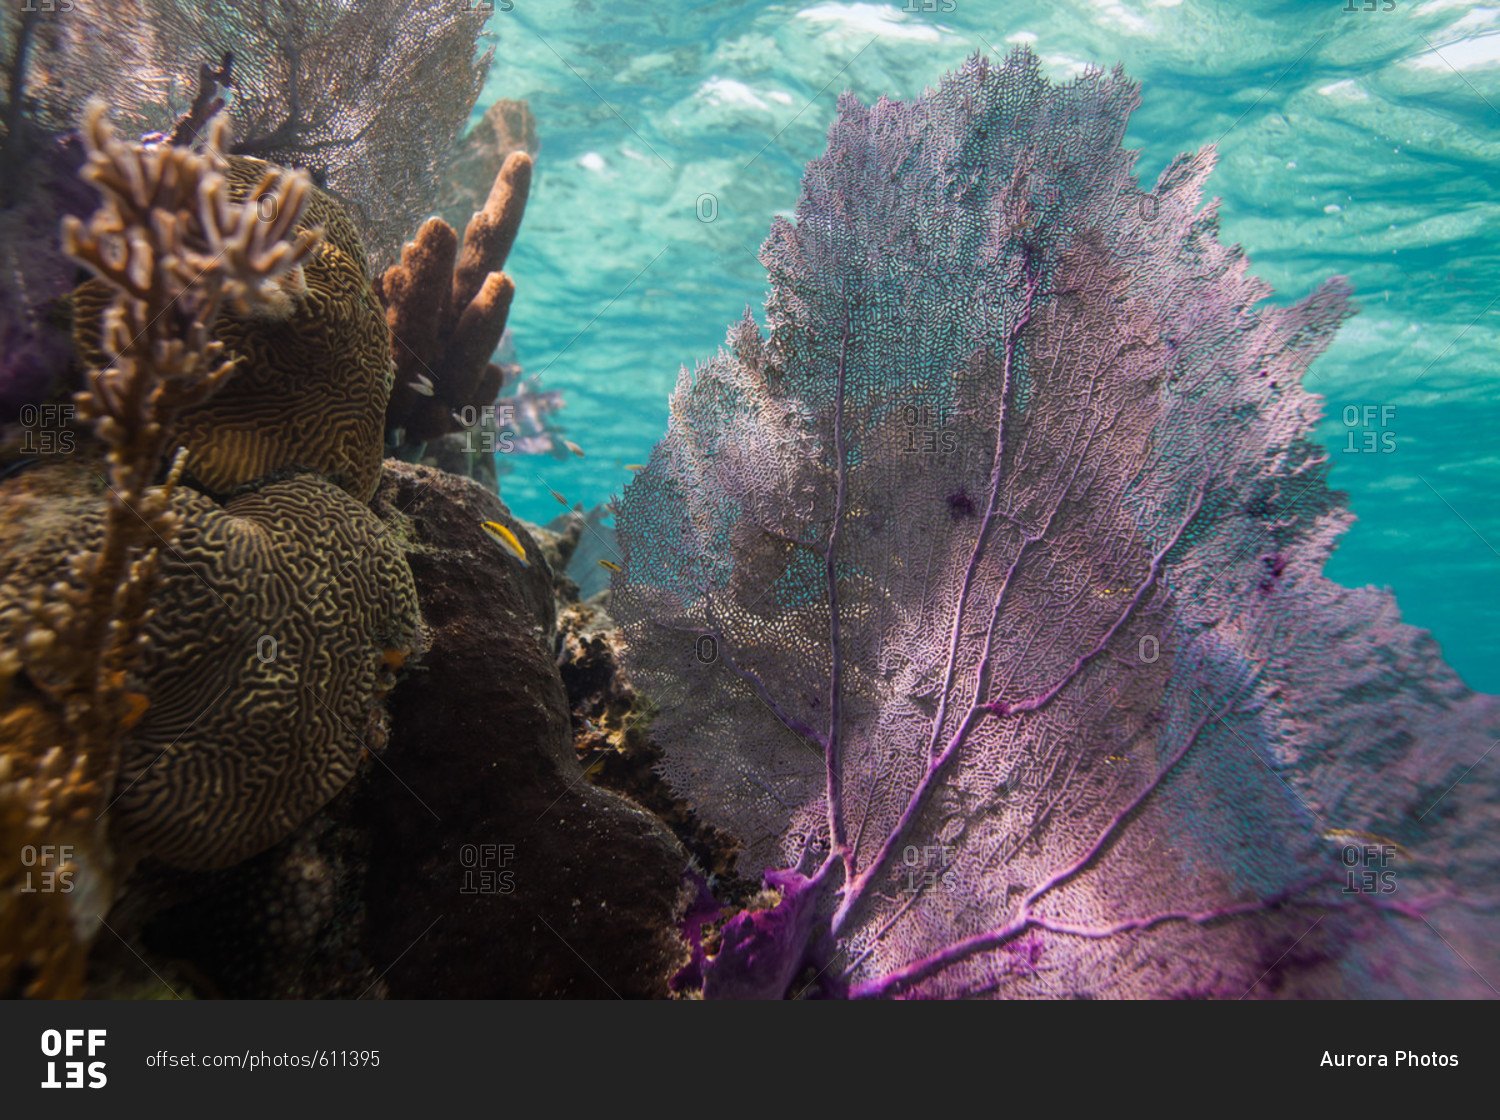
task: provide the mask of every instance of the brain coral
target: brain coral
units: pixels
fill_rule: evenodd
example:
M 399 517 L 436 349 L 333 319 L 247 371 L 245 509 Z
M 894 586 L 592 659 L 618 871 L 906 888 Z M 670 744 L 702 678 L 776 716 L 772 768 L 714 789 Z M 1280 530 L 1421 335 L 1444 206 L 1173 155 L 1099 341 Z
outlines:
M 172 496 L 181 527 L 162 564 L 140 675 L 148 707 L 123 744 L 111 818 L 121 840 L 179 866 L 205 868 L 232 865 L 285 837 L 342 788 L 352 775 L 366 745 L 377 749 L 385 738 L 381 698 L 417 640 L 419 619 L 414 583 L 399 546 L 364 505 L 324 479 L 300 473 L 220 503 L 184 487 Z M 72 579 L 58 558 L 97 548 L 103 531 L 98 475 L 82 463 L 35 468 L 7 488 L 13 513 L 29 489 L 37 495 L 32 517 L 10 518 L 4 560 L 0 562 L 0 612 L 53 579 Z
M 244 361 L 225 387 L 205 403 L 181 414 L 177 439 L 191 450 L 186 475 L 208 490 L 221 494 L 280 471 L 305 470 L 325 475 L 362 502 L 373 496 L 380 469 L 385 412 L 393 374 L 385 315 L 372 290 L 358 233 L 340 205 L 330 196 L 314 188 L 299 229 L 323 228 L 323 244 L 303 269 L 306 287 L 287 319 L 222 314 L 213 334 Z M 75 341 L 82 356 L 93 365 L 106 364 L 99 350 L 99 322 L 112 290 L 97 278 L 81 285 L 74 293 Z M 244 200 L 273 166 L 259 160 L 231 155 L 227 175 L 233 201 Z

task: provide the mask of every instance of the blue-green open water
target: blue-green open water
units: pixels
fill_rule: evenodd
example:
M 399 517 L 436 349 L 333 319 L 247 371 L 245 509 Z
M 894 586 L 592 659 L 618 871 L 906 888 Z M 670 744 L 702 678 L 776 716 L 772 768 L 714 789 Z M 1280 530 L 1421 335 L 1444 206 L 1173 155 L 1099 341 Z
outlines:
M 560 418 L 586 459 L 512 458 L 501 490 L 517 514 L 544 522 L 560 512 L 544 485 L 589 506 L 609 499 L 664 431 L 668 396 L 681 366 L 711 355 L 747 304 L 761 315 L 766 284 L 756 253 L 772 214 L 791 212 L 804 162 L 821 153 L 839 92 L 850 88 L 863 100 L 913 97 L 976 50 L 997 54 L 1028 42 L 1058 80 L 1090 63 L 1122 64 L 1144 91 L 1127 139 L 1147 187 L 1173 154 L 1215 142 L 1222 156 L 1209 188 L 1221 198 L 1222 238 L 1242 245 L 1279 300 L 1299 298 L 1332 273 L 1350 277 L 1362 310 L 1311 370 L 1309 387 L 1327 400 L 1320 435 L 1358 519 L 1327 570 L 1340 583 L 1391 586 L 1407 621 L 1430 630 L 1471 687 L 1500 692 L 1500 501 L 1500 270 L 1500 8 L 1452 0 L 1307 0 L 1251 3 L 1204 0 L 904 0 L 898 3 L 669 3 L 664 0 L 518 0 L 488 22 L 496 57 L 479 109 L 501 96 L 529 101 L 543 145 L 521 239 L 508 267 L 519 285 L 511 320 L 520 361 L 568 399 Z

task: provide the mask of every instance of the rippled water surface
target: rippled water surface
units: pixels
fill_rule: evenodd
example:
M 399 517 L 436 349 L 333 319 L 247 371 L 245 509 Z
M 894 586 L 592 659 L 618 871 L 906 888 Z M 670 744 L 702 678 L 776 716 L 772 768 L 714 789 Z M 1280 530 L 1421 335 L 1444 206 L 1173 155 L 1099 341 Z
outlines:
M 543 143 L 531 201 L 511 269 L 519 285 L 511 321 L 521 362 L 567 396 L 566 433 L 588 452 L 584 460 L 511 457 L 501 489 L 518 514 L 544 522 L 560 511 L 544 486 L 592 506 L 622 487 L 665 429 L 668 396 L 680 369 L 712 354 L 747 304 L 760 316 L 767 285 L 756 254 L 771 216 L 794 207 L 802 165 L 821 152 L 839 93 L 848 88 L 863 101 L 914 97 L 976 50 L 996 55 L 1028 42 L 1059 81 L 1094 63 L 1123 66 L 1142 85 L 1143 103 L 1126 138 L 1147 186 L 1175 153 L 1216 143 L 1222 157 L 1209 188 L 1221 198 L 1222 238 L 1242 244 L 1279 301 L 1299 298 L 1332 273 L 1351 277 L 1361 310 L 1310 373 L 1310 387 L 1327 399 L 1320 433 L 1358 518 L 1328 569 L 1342 583 L 1392 586 L 1407 620 L 1432 631 L 1452 664 L 1474 688 L 1500 692 L 1500 552 L 1500 347 L 1496 253 L 1500 208 L 1500 8 L 1448 1 L 1367 0 L 1245 4 L 1202 0 L 1107 0 L 1028 3 L 975 0 L 796 4 L 519 0 L 488 23 L 496 58 L 479 109 L 501 96 L 529 101 Z

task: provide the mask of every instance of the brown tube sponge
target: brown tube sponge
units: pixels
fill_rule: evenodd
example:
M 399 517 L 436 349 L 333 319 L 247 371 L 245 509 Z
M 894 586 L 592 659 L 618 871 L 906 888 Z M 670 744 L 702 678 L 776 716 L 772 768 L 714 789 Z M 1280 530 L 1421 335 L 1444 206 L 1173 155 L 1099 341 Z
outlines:
M 468 221 L 461 246 L 451 226 L 441 218 L 429 218 L 403 250 L 401 262 L 387 270 L 377 289 L 386 309 L 397 373 L 386 417 L 387 429 L 401 429 L 407 442 L 418 443 L 462 428 L 454 412 L 492 404 L 501 386 L 501 370 L 488 360 L 504 332 L 515 284 L 502 270 L 520 226 L 529 192 L 533 163 L 529 154 L 518 150 L 506 157 L 482 209 Z

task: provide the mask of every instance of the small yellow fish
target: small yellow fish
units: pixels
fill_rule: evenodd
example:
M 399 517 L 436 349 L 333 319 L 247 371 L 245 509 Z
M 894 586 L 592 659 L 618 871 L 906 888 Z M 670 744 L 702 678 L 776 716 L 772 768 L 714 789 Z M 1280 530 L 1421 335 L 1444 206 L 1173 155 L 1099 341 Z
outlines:
M 568 440 L 563 440 L 564 446 L 575 455 L 579 457 L 584 457 L 585 453 L 581 447 L 572 441 Z
M 529 562 L 524 548 L 512 531 L 502 524 L 494 521 L 483 521 L 481 527 L 486 533 L 516 558 L 525 567 L 529 567 Z
M 623 572 L 623 568 L 611 561 L 605 559 L 598 560 L 599 565 L 613 572 L 619 573 Z
M 1322 839 L 1346 843 L 1353 841 L 1371 842 L 1389 847 L 1404 856 L 1408 854 L 1405 849 L 1394 841 L 1374 833 L 1359 830 L 1341 829 L 1328 829 L 1322 835 Z
M 625 464 L 625 469 L 634 472 L 640 472 L 646 469 L 646 466 L 641 464 Z

